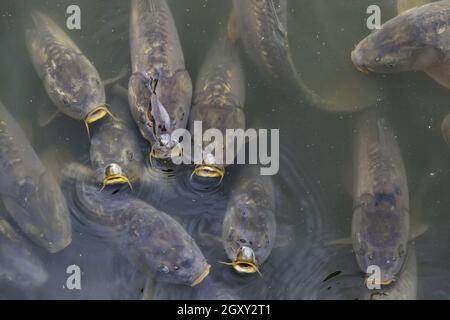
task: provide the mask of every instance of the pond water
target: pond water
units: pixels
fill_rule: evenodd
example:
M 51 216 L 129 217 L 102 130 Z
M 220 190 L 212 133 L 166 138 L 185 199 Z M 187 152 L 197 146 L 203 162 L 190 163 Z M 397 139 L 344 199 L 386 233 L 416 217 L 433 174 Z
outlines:
M 364 276 L 359 269 L 351 246 L 336 246 L 330 242 L 351 236 L 352 206 L 351 182 L 354 130 L 358 110 L 368 107 L 383 106 L 397 135 L 407 174 L 412 220 L 418 220 L 429 227 L 425 233 L 412 241 L 417 260 L 417 299 L 448 299 L 450 295 L 449 207 L 450 201 L 446 191 L 450 186 L 450 150 L 441 135 L 440 126 L 443 117 L 449 113 L 450 91 L 440 86 L 421 72 L 366 76 L 355 69 L 350 61 L 350 53 L 356 44 L 370 32 L 366 27 L 367 7 L 373 4 L 380 5 L 382 23 L 396 15 L 396 2 L 392 0 L 298 0 L 289 2 L 287 18 L 289 39 L 294 63 L 304 79 L 316 92 L 342 106 L 342 110 L 325 111 L 309 104 L 299 92 L 286 91 L 281 80 L 266 80 L 256 66 L 241 51 L 246 78 L 246 95 L 245 110 L 247 126 L 257 123 L 259 128 L 280 129 L 280 171 L 272 177 L 276 202 L 276 214 L 279 236 L 288 240 L 274 248 L 269 258 L 260 268 L 261 274 L 241 275 L 218 261 L 229 261 L 222 245 L 213 239 L 203 236 L 203 228 L 219 237 L 233 181 L 239 174 L 239 169 L 232 166 L 219 187 L 212 190 L 197 190 L 189 182 L 190 167 L 182 168 L 174 188 L 165 188 L 158 192 L 158 182 L 142 198 L 180 221 L 197 242 L 211 266 L 211 273 L 203 283 L 193 288 L 165 283 L 147 277 L 126 260 L 118 250 L 73 217 L 73 242 L 61 252 L 50 254 L 36 246 L 32 247 L 42 259 L 49 275 L 47 282 L 36 289 L 18 289 L 13 285 L 0 282 L 0 298 L 39 299 L 210 299 L 214 298 L 269 299 L 362 299 L 364 290 Z M 44 12 L 61 26 L 65 26 L 67 6 L 75 4 L 81 8 L 81 30 L 65 31 L 93 63 L 103 80 L 113 77 L 125 68 L 131 69 L 129 37 L 129 2 L 120 0 L 89 0 L 47 1 L 3 0 L 0 5 L 0 99 L 21 126 L 37 153 L 70 151 L 76 161 L 89 163 L 89 140 L 82 122 L 60 115 L 46 127 L 40 127 L 36 120 L 39 107 L 53 105 L 31 63 L 26 46 L 23 27 L 29 11 L 34 8 Z M 231 1 L 215 0 L 168 0 L 178 29 L 187 69 L 194 83 L 207 52 L 220 32 L 227 24 Z M 81 290 L 66 289 L 67 267 L 76 264 L 81 270 Z M 117 98 L 107 89 L 108 103 Z M 127 86 L 128 76 L 119 83 Z M 337 275 L 325 281 L 333 272 Z

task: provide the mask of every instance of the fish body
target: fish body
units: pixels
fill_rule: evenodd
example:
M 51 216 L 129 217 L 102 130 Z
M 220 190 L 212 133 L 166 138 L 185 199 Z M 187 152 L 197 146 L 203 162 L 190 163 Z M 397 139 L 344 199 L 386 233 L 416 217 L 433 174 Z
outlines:
M 132 0 L 131 5 L 130 33 L 132 68 L 133 73 L 130 79 L 128 88 L 129 92 L 130 110 L 144 138 L 152 144 L 152 155 L 156 158 L 168 158 L 172 149 L 179 142 L 171 140 L 171 134 L 174 130 L 186 128 L 191 106 L 192 94 L 192 84 L 190 76 L 185 67 L 183 52 L 174 20 L 170 9 L 165 0 Z
M 95 67 L 87 58 L 70 38 L 56 23 L 43 13 L 34 10 L 31 14 L 30 25 L 26 29 L 25 33 L 28 51 L 34 67 L 44 86 L 49 97 L 60 111 L 68 116 L 77 120 L 84 120 L 87 125 L 101 119 L 109 113 L 106 104 L 105 91 L 99 75 Z
M 424 71 L 437 82 L 450 89 L 450 18 L 450 1 L 443 0 L 410 9 L 393 18 L 382 25 L 381 29 L 374 31 L 359 43 L 351 54 L 351 58 L 355 66 L 363 72 L 390 73 L 409 71 Z
M 128 192 L 119 192 L 108 189 L 100 191 L 98 187 L 83 178 L 74 181 L 73 195 L 75 204 L 83 220 L 95 230 L 102 230 L 108 235 L 106 238 L 134 265 L 140 270 L 150 276 L 156 276 L 159 281 L 195 286 L 200 283 L 208 275 L 210 266 L 195 242 L 180 224 L 171 217 L 148 204 L 131 196 Z M 85 176 L 89 179 L 90 175 L 88 171 L 82 168 L 79 177 Z M 66 172 L 76 172 L 77 168 L 72 165 Z
M 366 298 L 373 300 L 417 300 L 417 261 L 416 254 L 414 249 L 410 249 L 405 263 L 404 267 L 398 277 L 397 281 L 386 287 L 384 287 L 380 290 L 375 290 L 368 293 Z
M 22 130 L 4 106 L 0 102 L 0 194 L 4 204 L 10 216 L 19 226 L 26 235 L 39 245 L 51 252 L 58 252 L 71 243 L 71 225 L 70 214 L 66 202 L 59 185 L 49 170 L 45 168 L 26 138 Z
M 240 58 L 235 43 L 226 36 L 223 35 L 218 38 L 213 46 L 208 53 L 206 58 L 200 70 L 197 81 L 189 123 L 189 127 L 192 132 L 197 121 L 201 122 L 203 132 L 209 129 L 218 129 L 224 138 L 221 145 L 217 146 L 222 150 L 222 158 L 216 154 L 209 154 L 210 158 L 202 159 L 210 168 L 202 166 L 195 171 L 198 175 L 203 176 L 214 175 L 215 171 L 222 177 L 225 164 L 226 150 L 230 150 L 229 145 L 234 142 L 232 139 L 226 139 L 226 129 L 241 129 L 245 130 L 245 115 L 244 111 L 245 99 L 245 77 Z M 194 145 L 194 148 L 198 148 L 202 150 L 210 143 L 203 141 L 201 145 Z
M 288 0 L 250 0 L 246 1 L 238 0 L 233 0 L 233 11 L 229 23 L 229 33 L 231 37 L 239 39 L 248 59 L 252 61 L 253 63 L 271 83 L 270 87 L 277 86 L 283 90 L 287 89 L 288 94 L 299 94 L 312 106 L 319 108 L 326 111 L 336 112 L 339 110 L 354 110 L 354 106 L 349 106 L 343 107 L 340 103 L 322 97 L 317 93 L 306 83 L 297 69 L 296 64 L 293 58 L 288 36 Z
M 372 108 L 361 115 L 357 122 L 355 148 L 355 175 L 352 230 L 353 245 L 359 267 L 366 273 L 369 267 L 374 265 L 380 268 L 383 283 L 391 283 L 400 271 L 406 258 L 410 227 L 409 208 L 409 198 L 406 174 L 398 142 L 391 126 L 388 121 L 379 111 Z
M 234 182 L 227 210 L 224 219 L 222 233 L 225 250 L 235 269 L 241 272 L 256 272 L 261 264 L 265 262 L 269 256 L 275 243 L 276 231 L 275 206 L 275 202 L 273 185 L 270 176 L 261 176 L 258 168 L 254 166 L 247 166 L 242 167 L 241 174 Z M 251 259 L 245 259 L 246 250 L 252 252 Z
M 41 260 L 33 251 L 32 247 L 28 244 L 27 240 L 17 233 L 11 225 L 4 218 L 0 216 L 0 281 L 3 280 L 12 285 L 21 288 L 39 287 L 47 281 L 48 274 Z
M 296 83 L 295 75 L 296 71 L 292 59 L 288 40 L 287 17 L 287 0 L 251 0 L 247 1 L 233 0 L 233 14 L 235 15 L 237 32 L 246 53 L 250 60 L 263 71 L 263 72 L 269 79 L 280 80 L 288 80 Z
M 131 186 L 140 179 L 145 167 L 140 142 L 141 137 L 136 129 L 129 113 L 128 106 L 120 99 L 115 98 L 111 104 L 111 109 L 115 115 L 115 118 L 108 118 L 101 121 L 97 125 L 92 131 L 90 154 L 91 165 L 95 171 L 98 181 L 105 185 L 120 184 L 127 183 Z

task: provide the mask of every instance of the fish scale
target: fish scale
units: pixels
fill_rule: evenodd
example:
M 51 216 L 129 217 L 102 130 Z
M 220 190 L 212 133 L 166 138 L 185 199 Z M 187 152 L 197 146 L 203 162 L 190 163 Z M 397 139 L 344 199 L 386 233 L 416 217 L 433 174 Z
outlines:
M 13 142 L 13 137 L 8 133 L 7 124 L 5 121 L 0 121 L 0 160 L 1 166 L 3 170 L 13 170 L 19 166 L 23 165 L 23 161 L 20 156 L 20 153 L 16 146 Z M 23 173 L 23 170 L 17 170 L 16 173 Z
M 223 69 L 226 69 L 226 66 L 218 66 L 218 68 L 212 69 L 205 84 L 203 88 L 196 100 L 203 101 L 204 103 L 213 104 L 216 106 L 228 106 L 233 105 L 234 97 L 231 90 L 232 86 L 229 75 L 229 72 L 224 72 Z
M 268 39 L 272 38 L 265 35 L 270 34 L 273 30 L 277 30 L 279 27 L 278 22 L 268 9 L 268 1 L 264 0 L 253 0 L 255 7 L 254 15 L 257 23 L 258 34 L 263 38 L 261 42 L 261 49 L 263 53 L 262 57 L 265 65 L 269 68 L 275 78 L 280 78 L 278 67 L 277 65 L 273 65 L 273 57 L 283 57 L 284 55 L 278 46 L 274 42 L 270 41 L 263 41 L 267 38 Z
M 168 32 L 165 26 L 165 24 L 160 21 L 166 21 L 169 17 L 167 12 L 155 1 L 144 1 L 145 8 L 144 11 L 149 13 L 141 16 L 141 25 L 146 26 L 142 36 L 146 41 L 147 46 L 146 53 L 147 65 L 151 68 L 147 71 L 150 76 L 155 77 L 159 76 L 161 73 L 167 76 L 171 76 L 174 71 L 169 68 L 170 64 L 168 60 L 167 47 L 169 43 L 168 36 Z

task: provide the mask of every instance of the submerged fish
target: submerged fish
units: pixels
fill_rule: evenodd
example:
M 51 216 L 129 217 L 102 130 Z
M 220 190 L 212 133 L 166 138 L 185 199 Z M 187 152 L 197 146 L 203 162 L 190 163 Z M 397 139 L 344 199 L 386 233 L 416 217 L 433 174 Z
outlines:
M 244 273 L 252 273 L 259 272 L 259 266 L 264 263 L 270 254 L 275 243 L 276 229 L 274 192 L 272 182 L 270 176 L 261 176 L 257 166 L 245 166 L 241 171 L 241 175 L 235 181 L 232 188 L 231 197 L 224 219 L 222 236 L 224 243 L 224 247 L 234 269 L 239 272 Z
M 98 180 L 103 183 L 103 187 L 116 184 L 128 184 L 132 189 L 132 184 L 140 179 L 145 167 L 141 147 L 139 142 L 141 137 L 135 128 L 134 124 L 131 120 L 127 103 L 116 97 L 111 104 L 111 110 L 115 113 L 115 118 L 108 118 L 101 121 L 93 128 L 90 151 L 91 164 L 95 171 Z
M 239 38 L 246 54 L 251 61 L 265 74 L 267 78 L 284 88 L 286 86 L 300 92 L 307 100 L 312 105 L 328 111 L 347 110 L 352 110 L 352 108 L 343 108 L 332 101 L 323 98 L 315 92 L 307 85 L 298 72 L 292 57 L 291 49 L 288 38 L 288 26 L 287 22 L 288 14 L 288 0 L 233 0 L 233 13 L 229 21 L 229 35 L 233 38 Z
M 105 117 L 109 112 L 106 102 L 104 87 L 97 71 L 91 62 L 86 58 L 78 47 L 60 27 L 46 15 L 34 10 L 31 14 L 31 25 L 27 28 L 25 33 L 28 50 L 35 69 L 38 75 L 43 82 L 47 94 L 61 112 L 77 120 L 83 120 L 89 133 L 88 125 Z
M 397 278 L 395 282 L 378 290 L 369 291 L 364 294 L 362 298 L 373 300 L 413 300 L 417 299 L 417 261 L 416 256 L 415 249 L 411 248 L 410 249 L 403 268 Z
M 223 178 L 226 164 L 226 150 L 234 150 L 233 146 L 234 140 L 226 137 L 226 129 L 245 129 L 245 115 L 243 110 L 245 102 L 245 78 L 241 61 L 235 43 L 226 36 L 223 35 L 218 38 L 213 46 L 208 53 L 206 58 L 199 72 L 194 95 L 193 104 L 189 121 L 189 127 L 191 131 L 194 130 L 195 122 L 200 121 L 202 126 L 202 130 L 215 129 L 220 131 L 224 139 L 221 144 L 217 144 L 214 153 L 205 154 L 206 148 L 211 142 L 200 142 L 201 144 L 193 146 L 203 151 L 203 164 L 197 166 L 194 170 L 194 174 L 200 177 L 215 178 Z M 217 153 L 221 150 L 221 156 Z
M 353 247 L 359 267 L 366 273 L 369 266 L 374 265 L 380 267 L 382 284 L 388 284 L 395 280 L 405 261 L 410 230 L 408 185 L 403 161 L 396 137 L 388 121 L 376 109 L 372 108 L 362 114 L 358 120 L 356 128 L 355 155 L 354 166 L 355 170 L 354 199 L 354 208 L 352 226 Z
M 46 270 L 42 262 L 38 256 L 34 254 L 32 248 L 27 242 L 27 240 L 20 236 L 6 220 L 0 216 L 0 281 L 2 280 L 6 281 L 14 286 L 22 288 L 39 287 L 47 281 L 48 275 Z
M 165 162 L 170 158 L 172 150 L 176 147 L 179 141 L 174 141 L 171 135 L 175 129 L 186 129 L 192 98 L 192 85 L 190 76 L 185 67 L 183 53 L 174 20 L 169 7 L 165 0 L 132 0 L 131 5 L 130 32 L 131 43 L 132 75 L 129 81 L 129 92 L 130 110 L 144 138 L 150 142 L 153 147 L 149 157 Z
M 194 286 L 200 283 L 208 276 L 210 267 L 202 253 L 195 242 L 180 224 L 171 217 L 125 192 L 107 189 L 101 192 L 95 184 L 90 183 L 92 175 L 90 169 L 78 164 L 72 163 L 64 170 L 66 174 L 65 181 L 70 187 L 75 208 L 83 222 L 92 227 L 97 234 L 106 234 L 105 238 L 111 243 L 140 270 L 150 276 L 156 276 L 159 280 L 167 282 Z
M 449 58 L 450 48 L 449 36 L 450 32 L 450 1 L 445 0 L 428 4 L 405 11 L 382 25 L 381 29 L 374 31 L 359 43 L 351 54 L 351 58 L 356 68 L 363 72 L 390 73 L 408 71 L 424 71 L 437 82 L 450 89 L 450 62 Z
M 26 138 L 19 126 L 2 104 L 0 104 L 0 195 L 7 210 L 11 217 L 19 226 L 28 237 L 41 246 L 52 252 L 57 252 L 69 245 L 71 241 L 71 225 L 70 214 L 65 199 L 57 182 L 49 170 L 45 168 Z

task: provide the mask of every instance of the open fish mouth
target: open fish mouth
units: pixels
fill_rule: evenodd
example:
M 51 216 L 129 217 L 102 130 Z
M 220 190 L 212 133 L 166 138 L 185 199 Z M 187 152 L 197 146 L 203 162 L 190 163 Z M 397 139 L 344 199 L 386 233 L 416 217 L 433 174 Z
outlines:
M 194 168 L 192 175 L 195 175 L 199 177 L 206 178 L 218 178 L 222 179 L 224 176 L 225 172 L 225 168 L 223 167 L 216 166 L 210 165 L 199 165 Z
M 96 108 L 88 113 L 84 120 L 88 135 L 90 138 L 89 125 L 98 121 L 102 119 L 106 116 L 108 115 L 114 118 L 113 114 L 109 111 L 108 105 L 105 104 Z
M 252 248 L 246 246 L 242 246 L 237 253 L 236 258 L 233 262 L 229 263 L 221 262 L 223 264 L 229 265 L 233 267 L 238 273 L 246 274 L 250 274 L 257 273 L 261 275 L 256 259 L 255 254 Z
M 129 189 L 133 190 L 132 185 L 129 179 L 124 175 L 112 175 L 104 178 L 103 183 L 102 190 L 106 187 L 108 186 L 122 184 L 126 184 L 131 188 Z
M 120 184 L 128 184 L 131 190 L 133 189 L 130 181 L 128 177 L 124 174 L 123 173 L 122 169 L 118 164 L 112 163 L 105 168 L 105 177 L 103 181 L 103 185 L 101 190 L 108 186 Z
M 193 287 L 199 284 L 209 275 L 210 269 L 211 266 L 208 263 L 205 269 L 200 276 L 196 279 L 195 279 L 191 285 L 191 287 Z
M 255 261 L 245 261 L 235 260 L 237 261 L 233 262 L 233 267 L 237 272 L 242 273 L 248 274 L 259 273 L 259 270 Z

